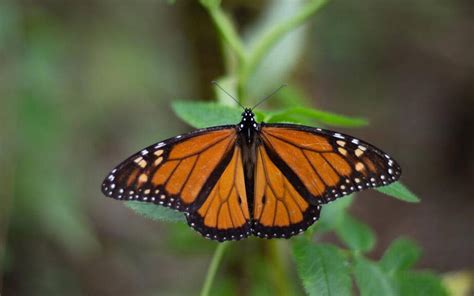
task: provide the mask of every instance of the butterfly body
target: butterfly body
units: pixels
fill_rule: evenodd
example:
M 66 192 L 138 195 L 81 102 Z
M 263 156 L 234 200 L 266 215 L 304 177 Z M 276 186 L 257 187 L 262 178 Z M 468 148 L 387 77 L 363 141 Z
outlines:
M 219 241 L 242 239 L 250 235 L 266 238 L 282 237 L 288 238 L 305 230 L 319 218 L 321 205 L 353 192 L 388 184 L 398 179 L 401 173 L 400 167 L 390 156 L 364 141 L 332 131 L 292 124 L 275 124 L 257 123 L 251 109 L 245 109 L 239 124 L 207 128 L 166 140 L 150 146 L 133 155 L 114 169 L 103 182 L 102 190 L 105 195 L 120 200 L 136 200 L 166 206 L 185 213 L 189 225 L 205 237 Z

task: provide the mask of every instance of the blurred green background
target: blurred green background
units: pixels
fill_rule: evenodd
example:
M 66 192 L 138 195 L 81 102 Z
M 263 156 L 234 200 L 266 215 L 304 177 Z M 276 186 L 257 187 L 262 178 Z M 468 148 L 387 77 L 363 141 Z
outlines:
M 215 97 L 209 81 L 219 78 L 227 71 L 216 30 L 205 10 L 195 1 L 175 1 L 143 0 L 131 2 L 115 0 L 57 1 L 0 1 L 0 186 L 0 291 L 5 295 L 192 295 L 200 289 L 215 243 L 203 240 L 185 225 L 153 222 L 135 214 L 120 203 L 103 197 L 100 192 L 100 183 L 107 172 L 121 160 L 146 145 L 191 130 L 171 112 L 170 102 L 179 99 L 210 101 Z M 474 265 L 472 228 L 474 164 L 474 52 L 474 18 L 471 1 L 419 0 L 330 1 L 305 27 L 288 37 L 293 39 L 278 48 L 287 59 L 270 59 L 250 83 L 251 101 L 285 82 L 297 87 L 311 99 L 310 105 L 329 111 L 368 118 L 371 124 L 366 128 L 342 131 L 370 141 L 393 155 L 405 169 L 401 180 L 422 198 L 421 204 L 402 203 L 373 191 L 360 193 L 350 212 L 374 227 L 380 241 L 371 256 L 377 257 L 396 236 L 405 235 L 419 242 L 425 252 L 418 268 L 430 268 L 442 273 L 472 269 Z M 277 9 L 289 1 L 231 1 L 223 1 L 224 9 L 233 17 L 241 35 L 248 36 L 266 20 L 265 12 L 286 13 Z M 244 285 L 255 280 L 255 276 L 238 264 L 239 258 L 229 257 L 220 270 Z M 256 253 L 254 238 L 230 247 Z M 228 277 L 218 276 L 217 291 L 224 291 Z M 253 260 L 265 260 L 255 255 L 248 255 Z M 267 109 L 278 103 L 268 102 Z

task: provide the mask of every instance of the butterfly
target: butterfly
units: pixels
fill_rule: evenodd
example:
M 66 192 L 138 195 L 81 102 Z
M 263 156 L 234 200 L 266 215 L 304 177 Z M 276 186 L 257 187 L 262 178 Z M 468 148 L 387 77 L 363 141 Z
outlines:
M 102 191 L 106 196 L 119 200 L 133 200 L 157 204 L 185 213 L 188 224 L 205 237 L 216 241 L 239 240 L 252 235 L 263 238 L 288 238 L 302 232 L 319 219 L 322 205 L 341 197 L 357 191 L 387 185 L 397 180 L 401 174 L 401 168 L 391 156 L 364 141 L 338 132 L 301 125 L 281 123 L 275 124 L 257 123 L 252 109 L 245 108 L 240 123 L 201 129 L 154 144 L 132 155 L 109 173 L 102 184 Z

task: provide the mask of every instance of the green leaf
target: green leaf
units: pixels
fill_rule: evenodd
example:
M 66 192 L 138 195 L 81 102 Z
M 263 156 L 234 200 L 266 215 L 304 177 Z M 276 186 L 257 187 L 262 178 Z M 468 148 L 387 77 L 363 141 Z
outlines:
M 202 128 L 219 125 L 236 124 L 240 121 L 242 111 L 241 108 L 221 105 L 216 103 L 197 102 L 185 101 L 177 101 L 172 103 L 173 111 L 183 120 L 190 125 L 197 128 Z
M 443 285 L 441 279 L 436 275 L 430 272 L 419 272 L 405 271 L 397 276 L 397 280 L 399 295 L 415 296 L 447 296 L 448 294 L 447 290 Z
M 221 77 L 215 81 L 220 87 L 213 83 L 214 94 L 217 99 L 217 103 L 227 106 L 236 107 L 236 104 L 233 98 L 238 98 L 237 89 L 237 82 L 234 76 L 228 75 L 230 76 L 225 76 Z
M 176 101 L 172 103 L 172 107 L 175 113 L 183 120 L 190 125 L 197 128 L 203 128 L 213 126 L 221 125 L 238 124 L 241 119 L 242 108 L 227 106 L 215 103 L 184 101 Z M 260 112 L 254 112 L 257 120 L 260 121 L 264 116 L 264 114 Z
M 279 122 L 284 121 L 289 118 L 300 117 L 304 119 L 310 119 L 315 121 L 318 123 L 330 126 L 343 127 L 359 127 L 368 125 L 368 120 L 361 118 L 351 117 L 340 115 L 334 113 L 326 112 L 315 109 L 306 108 L 302 107 L 295 107 L 280 111 L 272 112 L 264 119 L 268 122 Z
M 282 108 L 286 108 L 302 106 L 309 104 L 312 100 L 300 89 L 292 85 L 288 85 L 275 94 L 275 100 Z
M 378 191 L 388 195 L 404 201 L 409 202 L 415 203 L 420 202 L 420 199 L 406 187 L 401 183 L 400 182 L 396 182 L 386 186 L 376 188 Z
M 351 195 L 346 197 L 337 199 L 324 206 L 321 211 L 321 215 L 319 221 L 316 223 L 317 227 L 317 231 L 325 232 L 326 231 L 330 231 L 336 228 L 342 221 L 344 217 L 346 211 L 353 202 L 353 195 Z
M 387 273 L 392 274 L 396 272 L 410 268 L 419 258 L 421 254 L 421 248 L 413 242 L 409 240 L 401 238 L 394 241 L 388 248 L 380 261 L 380 265 Z
M 159 221 L 178 222 L 184 222 L 185 220 L 184 214 L 171 209 L 153 204 L 136 201 L 129 201 L 124 204 L 137 213 L 145 217 L 150 219 Z
M 364 258 L 361 256 L 355 256 L 355 264 L 354 271 L 356 282 L 360 292 L 360 295 L 367 296 L 377 296 L 382 295 L 386 296 L 405 295 L 403 294 L 398 294 L 397 291 L 396 286 L 392 279 L 386 274 L 383 271 L 377 264 Z
M 200 0 L 200 3 L 204 6 L 208 8 L 210 8 L 214 9 L 220 6 L 221 0 Z
M 365 224 L 350 216 L 349 214 L 344 214 L 342 220 L 336 228 L 336 233 L 341 240 L 350 248 L 355 251 L 367 252 L 371 250 L 375 243 L 375 236 L 372 230 Z
M 295 241 L 293 248 L 294 255 L 299 275 L 303 283 L 305 289 L 308 295 L 351 295 L 352 283 L 347 263 L 341 251 L 334 246 L 325 244 L 314 245 L 308 240 L 304 239 L 300 239 Z

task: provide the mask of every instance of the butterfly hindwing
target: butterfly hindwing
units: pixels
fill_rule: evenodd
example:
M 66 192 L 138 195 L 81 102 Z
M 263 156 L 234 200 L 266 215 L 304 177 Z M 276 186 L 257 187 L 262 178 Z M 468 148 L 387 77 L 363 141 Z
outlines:
M 272 238 L 277 237 L 288 238 L 305 230 L 319 218 L 320 210 L 320 205 L 312 205 L 307 201 L 288 179 L 282 171 L 285 167 L 278 166 L 271 158 L 263 144 L 257 148 L 257 154 L 255 168 L 254 197 L 253 210 L 253 229 L 256 236 L 267 238 Z
M 281 169 L 288 179 L 310 204 L 326 203 L 339 197 L 358 191 L 369 188 L 387 185 L 397 180 L 402 172 L 399 165 L 389 156 L 377 148 L 363 141 L 350 136 L 317 128 L 288 124 L 262 124 L 261 131 L 262 144 L 267 148 L 270 157 Z
M 221 126 L 196 131 L 185 135 L 178 136 L 150 146 L 133 155 L 118 166 L 107 176 L 102 185 L 102 190 L 105 195 L 120 200 L 134 200 L 150 202 L 186 212 L 194 204 L 205 198 L 211 187 L 217 180 L 225 167 L 221 163 L 225 160 L 229 161 L 236 139 L 235 126 Z
M 229 162 L 225 164 L 225 169 L 206 197 L 203 203 L 196 203 L 199 207 L 191 211 L 187 216 L 188 224 L 193 228 L 199 232 L 205 237 L 220 241 L 229 240 L 238 240 L 246 237 L 251 234 L 250 217 L 248 208 L 243 166 L 241 151 L 240 147 L 236 145 Z

